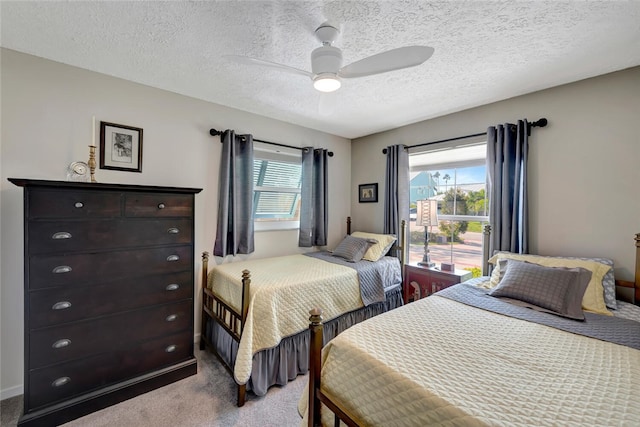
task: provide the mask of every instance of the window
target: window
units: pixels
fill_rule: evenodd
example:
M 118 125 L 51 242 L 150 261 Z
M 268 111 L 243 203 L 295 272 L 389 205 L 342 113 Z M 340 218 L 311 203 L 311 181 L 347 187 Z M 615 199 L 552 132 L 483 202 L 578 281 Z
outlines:
M 295 228 L 299 226 L 301 176 L 301 160 L 300 153 L 290 154 L 278 150 L 260 149 L 256 146 L 254 161 L 254 222 L 256 231 Z
M 438 266 L 443 262 L 454 264 L 456 269 L 465 269 L 473 271 L 475 276 L 480 275 L 482 267 L 482 255 L 483 229 L 488 220 L 488 203 L 486 189 L 486 142 L 468 142 L 463 145 L 458 140 L 458 144 L 410 154 L 410 229 L 409 262 L 426 261 L 425 248 L 427 248 L 430 260 Z M 428 212 L 427 208 L 421 209 L 429 200 L 437 209 L 437 216 L 418 218 L 423 212 Z

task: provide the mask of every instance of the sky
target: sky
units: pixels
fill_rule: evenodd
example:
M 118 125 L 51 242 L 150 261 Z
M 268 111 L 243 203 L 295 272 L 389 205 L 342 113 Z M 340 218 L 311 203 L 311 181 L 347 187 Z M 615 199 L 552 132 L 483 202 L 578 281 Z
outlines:
M 458 184 L 484 183 L 486 179 L 486 169 L 484 165 L 480 165 L 482 166 L 466 167 L 457 169 L 457 175 L 456 179 Z M 454 169 L 441 169 L 439 170 L 429 171 L 433 174 L 440 171 L 439 185 L 444 187 L 446 181 L 443 181 L 443 177 L 447 174 L 449 174 L 451 178 L 446 184 L 449 186 L 454 183 L 454 176 L 456 172 Z

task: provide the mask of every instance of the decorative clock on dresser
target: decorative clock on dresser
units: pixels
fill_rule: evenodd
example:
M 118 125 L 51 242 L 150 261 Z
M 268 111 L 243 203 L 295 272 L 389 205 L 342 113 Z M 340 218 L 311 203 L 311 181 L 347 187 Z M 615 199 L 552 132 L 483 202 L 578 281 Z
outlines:
M 10 178 L 11 183 L 24 188 L 24 412 L 19 422 L 20 426 L 57 425 L 194 374 L 197 370 L 194 348 L 194 198 L 202 189 L 35 180 Z

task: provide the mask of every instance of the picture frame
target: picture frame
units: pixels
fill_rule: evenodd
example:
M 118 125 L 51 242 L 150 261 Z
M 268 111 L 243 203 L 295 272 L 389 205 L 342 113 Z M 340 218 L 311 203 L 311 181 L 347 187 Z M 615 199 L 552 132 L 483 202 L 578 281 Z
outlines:
M 374 202 L 378 202 L 378 183 L 370 183 L 368 184 L 359 184 L 359 202 L 362 203 Z
M 130 126 L 100 121 L 100 169 L 124 171 L 142 173 L 142 165 L 143 129 Z

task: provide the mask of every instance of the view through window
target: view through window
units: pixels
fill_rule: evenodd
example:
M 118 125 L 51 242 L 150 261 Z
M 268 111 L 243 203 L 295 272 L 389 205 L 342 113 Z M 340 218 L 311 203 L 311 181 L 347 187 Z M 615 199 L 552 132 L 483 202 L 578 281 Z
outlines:
M 454 264 L 456 269 L 465 269 L 473 272 L 474 278 L 482 274 L 482 231 L 488 220 L 488 201 L 486 191 L 486 143 L 472 143 L 465 146 L 450 147 L 410 154 L 410 217 L 409 230 L 410 234 L 409 255 L 409 262 L 432 261 L 438 268 L 443 262 Z M 429 216 L 430 207 L 434 212 Z

